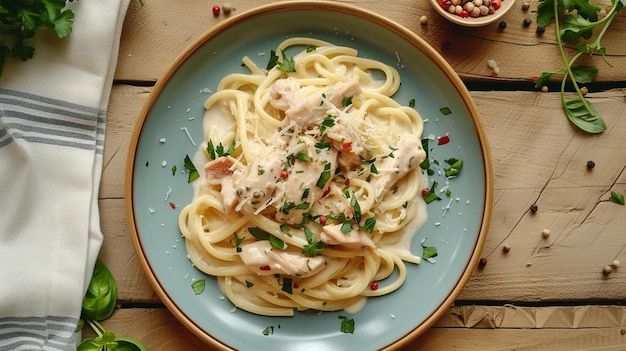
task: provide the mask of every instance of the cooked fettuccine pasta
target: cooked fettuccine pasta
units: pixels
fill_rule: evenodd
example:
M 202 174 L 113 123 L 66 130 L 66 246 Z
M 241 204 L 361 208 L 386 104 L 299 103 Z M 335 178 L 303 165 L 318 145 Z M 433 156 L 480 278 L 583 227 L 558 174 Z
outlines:
M 267 71 L 257 66 L 247 57 L 242 60 L 250 73 L 227 75 L 205 103 L 205 141 L 193 161 L 200 166 L 201 177 L 195 183 L 195 198 L 180 213 L 179 226 L 185 240 L 190 260 L 198 269 L 216 278 L 223 294 L 237 307 L 256 314 L 275 316 L 293 315 L 294 310 L 314 309 L 323 311 L 347 309 L 362 305 L 367 297 L 383 295 L 398 289 L 406 279 L 405 261 L 418 265 L 420 257 L 409 252 L 410 237 L 425 217 L 425 207 L 419 191 L 427 185 L 419 166 L 426 156 L 421 144 L 423 122 L 414 108 L 401 105 L 392 99 L 400 85 L 400 76 L 394 68 L 375 60 L 359 57 L 356 50 L 309 38 L 293 38 L 282 42 L 275 51 L 276 65 Z M 287 48 L 303 50 L 291 58 L 285 54 Z

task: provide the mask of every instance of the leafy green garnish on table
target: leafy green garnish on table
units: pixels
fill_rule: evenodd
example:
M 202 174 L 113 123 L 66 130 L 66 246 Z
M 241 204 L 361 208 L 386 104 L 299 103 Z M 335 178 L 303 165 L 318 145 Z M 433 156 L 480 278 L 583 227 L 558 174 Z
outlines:
M 4 1 L 0 1 L 0 76 L 6 61 L 13 58 L 19 58 L 24 61 L 32 58 L 35 52 L 35 48 L 27 43 L 27 40 L 33 38 L 38 29 L 42 27 L 54 29 L 57 38 L 64 38 L 72 32 L 74 14 L 71 10 L 65 8 L 66 3 L 65 0 L 56 0 Z
M 612 67 L 606 57 L 606 48 L 602 46 L 601 41 L 616 15 L 626 4 L 626 0 L 611 0 L 612 6 L 603 18 L 599 18 L 599 12 L 604 8 L 587 0 L 541 0 L 538 5 L 537 12 L 537 22 L 542 25 L 547 25 L 554 21 L 557 44 L 565 67 L 551 72 L 543 72 L 538 78 L 535 85 L 538 88 L 544 86 L 553 76 L 562 76 L 561 87 L 561 99 L 563 110 L 570 121 L 581 130 L 590 133 L 600 133 L 607 129 L 601 116 L 592 103 L 585 98 L 585 94 L 581 90 L 581 84 L 591 83 L 597 76 L 599 70 L 595 67 L 576 64 L 583 55 L 600 55 L 608 66 Z M 577 53 L 569 60 L 565 53 L 565 42 L 574 42 L 581 41 L 576 45 Z M 565 99 L 565 88 L 568 80 L 571 82 L 577 96 Z M 601 28 L 593 41 L 593 30 L 597 28 Z
M 609 201 L 622 205 L 625 205 L 625 199 L 624 195 L 611 191 L 611 195 L 609 199 Z
M 94 338 L 88 338 L 82 341 L 77 347 L 77 351 L 99 351 L 103 350 L 114 351 L 147 351 L 147 348 L 140 342 L 136 340 L 128 338 L 119 338 L 112 332 L 104 329 L 98 322 L 110 317 L 114 311 L 117 301 L 117 285 L 109 269 L 98 259 L 96 262 L 90 283 L 82 304 L 81 317 L 77 330 L 81 330 L 86 323 L 91 327 L 98 336 Z

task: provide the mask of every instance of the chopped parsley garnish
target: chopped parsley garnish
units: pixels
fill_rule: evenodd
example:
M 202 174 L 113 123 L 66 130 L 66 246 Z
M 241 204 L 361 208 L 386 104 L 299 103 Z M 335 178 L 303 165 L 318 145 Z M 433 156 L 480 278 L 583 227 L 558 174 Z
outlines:
M 278 62 L 278 69 L 284 72 L 295 72 L 295 62 L 293 58 L 294 57 L 287 57 L 284 52 L 284 51 L 281 52 L 282 56 L 282 62 Z
M 302 249 L 301 253 L 307 255 L 318 255 L 321 253 L 321 249 L 323 249 L 325 245 L 321 240 L 317 242 L 313 242 L 313 233 L 309 228 L 305 227 L 301 228 L 303 229 L 305 236 L 307 240 L 307 244 Z
M 437 186 L 438 186 L 438 184 L 435 180 L 432 185 L 429 192 L 425 197 L 424 195 L 424 200 L 427 204 L 432 202 L 436 200 L 440 200 L 442 199 L 438 196 L 437 196 L 435 191 Z
M 292 202 L 286 203 L 288 202 L 284 202 L 280 209 L 281 212 L 285 214 L 289 214 L 289 211 L 293 209 L 300 210 L 305 210 L 309 208 L 310 204 L 306 202 L 301 203 L 296 205 L 296 204 Z
M 262 333 L 263 333 L 263 335 L 267 336 L 271 334 L 273 334 L 274 330 L 274 326 L 269 326 L 265 328 Z
M 292 283 L 292 279 L 287 277 L 283 277 L 283 282 L 281 290 L 289 294 L 293 294 L 292 289 L 293 284 Z
M 242 251 L 240 246 L 243 241 L 244 238 L 240 238 L 237 234 L 238 233 L 234 233 L 233 236 L 234 241 L 236 249 L 236 252 L 240 252 Z
M 446 177 L 450 177 L 459 175 L 460 173 L 463 161 L 459 159 L 452 158 L 450 159 L 445 160 L 446 163 L 450 165 L 450 168 L 444 168 L 444 170 Z
M 350 97 L 344 97 L 341 102 L 342 107 L 344 107 L 348 106 L 352 104 L 352 96 L 348 96 Z
M 244 282 L 246 283 L 246 287 L 249 288 L 253 287 L 254 285 L 254 283 L 247 280 Z
M 302 195 L 301 199 L 304 199 L 308 197 L 310 192 L 310 188 L 305 188 Z
M 319 127 L 320 133 L 323 133 L 326 129 L 327 128 L 333 127 L 335 124 L 335 117 L 331 115 L 327 115 L 322 122 Z
M 412 108 L 416 107 L 415 106 L 415 99 L 411 99 L 409 102 L 409 105 L 408 106 Z
M 190 155 L 186 155 L 184 161 L 184 167 L 189 171 L 188 176 L 188 183 L 189 183 L 199 178 L 199 174 L 195 166 L 189 156 Z
M 316 47 L 312 45 L 308 45 L 310 46 L 307 46 L 306 51 L 308 53 L 312 52 L 316 50 Z
M 422 258 L 426 260 L 431 260 L 438 255 L 438 252 L 436 247 L 432 246 L 426 246 L 422 241 L 422 245 L 423 251 Z
M 341 232 L 344 233 L 349 233 L 352 229 L 352 222 L 350 221 L 344 221 L 340 229 Z
M 330 180 L 331 176 L 330 170 L 331 166 L 331 164 L 330 163 L 326 163 L 322 172 L 316 184 L 318 188 L 323 189 L 328 181 Z
M 354 319 L 349 318 L 345 316 L 338 316 L 338 318 L 342 320 L 340 328 L 340 331 L 344 333 L 348 333 L 353 334 L 354 332 L 355 327 L 355 323 Z
M 286 245 L 285 245 L 284 241 L 257 227 L 248 227 L 248 232 L 258 240 L 268 240 L 273 248 L 286 249 Z
M 372 233 L 374 229 L 376 223 L 376 219 L 372 217 L 370 217 L 365 220 L 363 228 L 369 233 Z
M 625 199 L 624 195 L 611 191 L 611 195 L 609 199 L 609 201 L 622 205 L 625 205 Z
M 448 115 L 452 113 L 451 109 L 448 107 L 442 107 L 441 109 L 440 107 L 440 112 L 445 115 Z
M 177 168 L 176 165 L 173 165 L 171 169 L 173 177 L 176 173 Z
M 231 155 L 234 150 L 235 146 L 235 142 L 233 139 L 233 141 L 228 148 L 229 149 L 225 149 L 224 144 L 223 146 L 221 142 L 216 146 L 215 147 L 212 141 L 213 140 L 208 140 L 207 147 L 207 152 L 211 160 L 214 160 L 219 157 Z
M 270 71 L 273 67 L 278 66 L 279 71 L 288 72 L 295 72 L 295 62 L 293 57 L 287 57 L 283 51 L 281 51 L 282 58 L 282 62 L 279 62 L 279 58 L 274 50 L 271 50 L 270 57 L 266 69 Z
M 354 211 L 354 219 L 357 224 L 360 223 L 361 219 L 361 210 L 360 205 L 355 195 L 353 194 L 352 198 L 351 196 L 350 204 Z
M 199 279 L 201 280 L 197 280 L 192 283 L 191 286 L 193 290 L 195 295 L 198 295 L 202 293 L 205 289 L 206 282 L 205 279 Z

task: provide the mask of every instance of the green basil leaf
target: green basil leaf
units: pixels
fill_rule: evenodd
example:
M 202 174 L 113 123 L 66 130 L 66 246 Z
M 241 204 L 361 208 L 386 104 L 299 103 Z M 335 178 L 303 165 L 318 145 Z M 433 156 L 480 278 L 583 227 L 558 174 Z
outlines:
M 571 68 L 573 74 L 576 81 L 580 83 L 589 83 L 595 80 L 598 74 L 599 70 L 597 67 L 578 65 L 580 66 L 575 66 Z
M 118 344 L 115 348 L 109 350 L 114 351 L 147 351 L 147 349 L 140 341 L 128 338 L 118 338 L 114 341 Z
M 90 338 L 82 341 L 77 347 L 77 351 L 98 351 L 102 350 L 104 345 L 101 339 L 102 338 Z
M 114 277 L 104 263 L 98 259 L 95 265 L 92 277 L 82 304 L 82 317 L 88 320 L 100 321 L 106 319 L 113 313 L 116 304 L 118 289 Z
M 589 133 L 600 133 L 606 130 L 606 126 L 603 120 L 593 105 L 589 102 L 583 101 L 583 98 L 578 97 L 567 100 L 562 99 L 564 110 L 569 120 L 576 126 L 582 130 Z M 589 106 L 591 113 L 587 110 L 586 106 Z

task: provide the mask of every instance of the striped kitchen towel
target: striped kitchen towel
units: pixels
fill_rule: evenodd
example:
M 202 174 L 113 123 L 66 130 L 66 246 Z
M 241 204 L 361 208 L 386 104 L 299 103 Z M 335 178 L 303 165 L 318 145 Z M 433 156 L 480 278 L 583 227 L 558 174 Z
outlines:
M 102 168 L 106 110 L 117 60 L 121 30 L 129 0 L 111 0 L 103 1 L 85 0 L 68 3 L 75 15 L 72 34 L 59 40 L 51 30 L 39 30 L 30 44 L 36 48 L 34 58 L 25 62 L 14 60 L 7 62 L 0 80 L 0 350 L 76 350 L 74 332 L 80 316 L 82 302 L 103 238 L 100 228 L 97 198 Z

